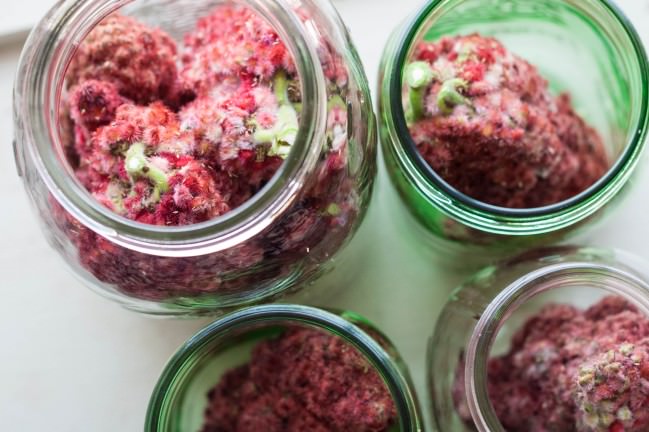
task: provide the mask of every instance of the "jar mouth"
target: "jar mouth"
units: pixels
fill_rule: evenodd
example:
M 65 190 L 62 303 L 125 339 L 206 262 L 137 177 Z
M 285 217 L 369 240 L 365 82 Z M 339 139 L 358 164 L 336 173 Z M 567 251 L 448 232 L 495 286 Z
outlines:
M 556 290 L 573 287 L 584 287 L 624 298 L 636 306 L 649 316 L 649 284 L 634 270 L 624 266 L 575 260 L 571 261 L 551 264 L 522 276 L 503 289 L 498 296 L 490 302 L 480 317 L 471 334 L 466 351 L 466 367 L 464 371 L 466 400 L 475 426 L 481 432 L 505 432 L 491 404 L 487 388 L 487 367 L 492 348 L 503 324 L 512 314 L 527 302 L 541 294 Z
M 181 390 L 191 369 L 198 365 L 201 357 L 209 354 L 221 340 L 247 330 L 273 326 L 294 325 L 307 326 L 323 330 L 342 338 L 349 343 L 363 355 L 381 376 L 392 397 L 396 407 L 400 431 L 421 431 L 421 426 L 414 396 L 409 387 L 407 380 L 385 350 L 373 339 L 352 322 L 365 322 L 362 318 L 352 313 L 346 312 L 342 313 L 342 317 L 318 308 L 298 305 L 263 305 L 243 309 L 229 314 L 206 326 L 182 345 L 166 365 L 153 391 L 146 415 L 145 430 L 151 432 L 161 430 L 174 407 L 170 399 L 177 392 Z
M 264 230 L 294 203 L 318 160 L 326 128 L 326 82 L 315 47 L 309 37 L 308 30 L 286 1 L 244 0 L 213 0 L 213 7 L 225 3 L 241 4 L 251 8 L 273 26 L 292 55 L 300 79 L 304 101 L 297 136 L 289 154 L 270 181 L 258 192 L 242 205 L 220 216 L 204 222 L 179 226 L 162 226 L 145 224 L 128 219 L 113 212 L 99 203 L 78 181 L 67 164 L 58 130 L 58 117 L 65 73 L 78 45 L 92 28 L 101 20 L 134 0 L 84 2 L 75 0 L 69 0 L 53 7 L 32 32 L 26 45 L 32 48 L 21 55 L 16 84 L 25 98 L 14 100 L 14 123 L 23 123 L 26 147 L 49 191 L 70 214 L 84 225 L 118 245 L 140 252 L 164 256 L 188 256 L 225 250 L 246 241 Z M 22 118 L 30 118 L 30 123 L 24 122 Z
M 443 7 L 447 2 L 443 0 L 431 0 L 412 16 L 414 17 L 398 37 L 396 55 L 389 74 L 390 78 L 388 90 L 390 105 L 389 113 L 392 117 L 398 144 L 402 147 L 418 174 L 432 189 L 431 195 L 443 196 L 439 199 L 433 198 L 441 209 L 466 224 L 475 228 L 496 233 L 511 234 L 529 234 L 528 230 L 534 224 L 538 227 L 539 221 L 549 220 L 557 216 L 573 215 L 569 221 L 560 226 L 552 226 L 552 229 L 558 229 L 571 224 L 592 214 L 612 198 L 613 194 L 621 188 L 635 166 L 644 147 L 647 127 L 649 123 L 649 98 L 646 82 L 642 81 L 642 94 L 638 96 L 640 102 L 638 122 L 626 129 L 638 131 L 630 136 L 622 152 L 603 177 L 585 190 L 571 198 L 546 206 L 531 208 L 510 208 L 489 204 L 466 195 L 446 182 L 426 161 L 418 150 L 407 125 L 402 99 L 403 66 L 407 63 L 412 45 L 424 27 L 429 23 L 428 18 L 439 7 Z M 628 19 L 618 7 L 606 0 L 597 0 L 598 3 L 606 7 L 631 43 L 640 71 L 639 77 L 647 76 L 649 66 L 643 46 L 638 34 Z M 585 212 L 581 205 L 586 202 L 593 202 L 592 208 Z M 503 227 L 502 222 L 522 224 L 516 227 Z M 617 185 L 613 193 L 609 190 L 611 185 Z M 475 218 L 476 214 L 481 218 L 478 222 Z

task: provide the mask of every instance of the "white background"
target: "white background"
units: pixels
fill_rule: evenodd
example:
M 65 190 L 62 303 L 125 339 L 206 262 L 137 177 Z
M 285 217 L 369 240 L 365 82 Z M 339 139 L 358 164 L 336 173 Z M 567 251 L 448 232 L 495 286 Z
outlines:
M 78 282 L 44 240 L 15 170 L 11 148 L 12 135 L 11 104 L 12 82 L 21 44 L 2 36 L 23 32 L 40 18 L 52 2 L 47 0 L 4 1 L 0 17 L 0 54 L 0 183 L 4 190 L 0 209 L 0 278 L 2 296 L 0 314 L 0 429 L 15 431 L 141 431 L 150 393 L 166 361 L 179 345 L 209 320 L 169 320 L 153 319 L 124 310 L 94 294 Z M 374 200 L 367 219 L 343 257 L 363 255 L 367 264 L 354 270 L 354 284 L 339 286 L 337 295 L 325 304 L 355 310 L 374 321 L 395 343 L 410 367 L 424 410 L 428 408 L 424 371 L 426 342 L 432 331 L 435 319 L 449 291 L 465 276 L 436 268 L 420 245 L 409 241 L 404 234 L 407 228 L 394 224 L 387 209 L 396 203 L 381 170 Z M 375 87 L 380 54 L 390 31 L 418 4 L 419 0 L 336 0 L 336 4 L 350 29 L 364 63 L 371 85 Z M 618 247 L 649 258 L 648 190 L 649 173 L 637 178 L 637 184 L 623 205 L 586 240 L 593 244 Z M 649 45 L 649 2 L 645 0 L 624 0 L 619 2 Z M 318 286 L 338 284 L 340 274 L 333 274 L 320 281 Z

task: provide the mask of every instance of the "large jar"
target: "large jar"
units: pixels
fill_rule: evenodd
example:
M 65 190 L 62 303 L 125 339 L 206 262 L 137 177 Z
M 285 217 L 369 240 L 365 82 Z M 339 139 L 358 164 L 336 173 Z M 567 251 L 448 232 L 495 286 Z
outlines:
M 263 305 L 240 310 L 223 317 L 206 327 L 186 342 L 170 360 L 162 373 L 150 400 L 146 421 L 145 432 L 177 432 L 191 430 L 199 430 L 204 420 L 210 390 L 220 381 L 226 371 L 245 364 L 250 360 L 251 352 L 257 344 L 275 338 L 288 328 L 314 329 L 327 335 L 341 338 L 349 347 L 358 351 L 372 370 L 379 374 L 392 398 L 396 409 L 396 418 L 389 431 L 416 432 L 423 430 L 422 420 L 406 366 L 391 342 L 365 319 L 351 312 L 338 312 L 297 305 Z M 336 377 L 323 370 L 338 358 L 333 352 L 323 354 L 332 362 L 328 365 L 313 365 L 312 371 L 323 376 L 322 388 L 334 393 L 341 391 L 331 388 L 337 382 Z M 295 385 L 303 390 L 307 384 L 298 380 Z M 372 390 L 360 397 L 372 397 Z M 303 364 L 298 375 L 305 372 Z M 349 389 L 349 395 L 354 395 L 353 389 Z M 362 408 L 356 413 L 361 416 Z
M 204 222 L 180 226 L 148 225 L 119 216 L 94 200 L 74 175 L 72 164 L 66 154 L 65 97 L 67 68 L 86 35 L 107 16 L 116 11 L 168 32 L 182 48 L 182 36 L 196 26 L 197 20 L 225 2 L 185 0 L 110 1 L 106 0 L 72 1 L 59 2 L 32 31 L 22 53 L 14 91 L 15 156 L 18 169 L 50 243 L 88 286 L 129 308 L 153 314 L 198 314 L 270 300 L 316 277 L 331 266 L 333 256 L 346 244 L 357 228 L 367 208 L 375 170 L 375 124 L 366 77 L 340 16 L 328 1 L 235 1 L 236 7 L 248 7 L 269 24 L 285 44 L 294 61 L 301 88 L 289 90 L 301 95 L 299 122 L 293 144 L 279 169 L 261 190 L 236 209 Z
M 616 205 L 641 159 L 649 123 L 647 77 L 649 71 L 646 54 L 636 32 L 629 21 L 615 5 L 605 0 L 548 1 L 530 0 L 434 0 L 427 2 L 394 31 L 384 51 L 379 86 L 379 122 L 383 158 L 392 182 L 410 216 L 405 223 L 411 224 L 412 215 L 420 226 L 415 230 L 429 233 L 434 247 L 453 262 L 465 265 L 506 256 L 529 247 L 562 240 L 587 225 Z M 609 170 L 589 187 L 568 199 L 549 205 L 532 208 L 513 208 L 489 204 L 466 195 L 450 185 L 421 155 L 410 132 L 404 108 L 404 69 L 412 60 L 416 46 L 422 42 L 435 42 L 446 36 L 469 35 L 473 33 L 496 38 L 508 49 L 537 68 L 540 75 L 548 81 L 551 96 L 569 92 L 574 110 L 599 132 L 606 150 Z
M 557 387 L 568 381 L 553 375 L 557 370 L 567 376 L 571 366 L 570 361 L 586 350 L 595 358 L 602 352 L 611 353 L 610 348 L 601 348 L 601 339 L 611 337 L 617 345 L 626 325 L 642 333 L 639 315 L 649 315 L 649 279 L 646 262 L 624 252 L 565 246 L 528 251 L 516 258 L 485 268 L 457 288 L 442 310 L 429 343 L 427 358 L 428 381 L 433 419 L 437 429 L 450 432 L 466 431 L 497 432 L 522 429 L 518 427 L 511 429 L 503 427 L 495 406 L 507 411 L 503 404 L 508 402 L 517 408 L 508 410 L 508 418 L 519 416 L 522 425 L 531 414 L 556 422 L 555 413 L 564 409 L 565 416 L 574 416 L 581 406 L 586 411 L 594 406 L 580 403 L 584 395 L 566 391 L 562 393 L 566 399 L 557 406 L 555 401 L 539 399 L 536 412 L 522 391 L 517 395 L 515 378 L 520 381 L 520 388 L 527 388 L 521 376 Z M 513 375 L 507 395 L 491 393 L 502 380 L 496 371 L 503 358 L 512 360 L 522 375 Z M 572 334 L 564 330 L 563 354 L 554 355 L 561 349 L 552 346 L 562 322 L 568 322 L 575 319 L 572 329 L 584 328 L 583 334 Z M 545 430 L 646 430 L 607 427 L 616 422 L 613 415 L 606 428 L 565 425 L 561 426 L 537 425 Z M 619 307 L 622 300 L 638 309 L 630 322 L 626 311 L 630 306 Z M 547 387 L 542 390 L 529 384 L 534 394 L 547 394 Z M 507 363 L 500 369 L 505 376 L 514 366 Z M 604 396 L 598 402 L 615 407 L 615 399 L 602 403 Z M 597 331 L 590 331 L 591 322 L 601 325 Z M 608 315 L 621 314 L 609 321 Z M 542 404 L 546 412 L 538 413 Z M 517 396 L 520 403 L 512 402 Z M 586 387 L 579 390 L 592 391 Z

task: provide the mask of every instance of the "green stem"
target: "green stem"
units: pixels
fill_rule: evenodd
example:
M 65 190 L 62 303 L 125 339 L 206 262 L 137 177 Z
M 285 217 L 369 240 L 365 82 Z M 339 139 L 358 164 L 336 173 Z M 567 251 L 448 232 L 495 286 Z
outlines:
M 273 82 L 273 89 L 279 105 L 276 122 L 274 126 L 268 129 L 257 129 L 253 136 L 254 140 L 258 143 L 271 143 L 271 147 L 268 151 L 268 156 L 278 156 L 285 159 L 288 155 L 297 135 L 299 124 L 297 112 L 291 103 L 288 97 L 288 81 L 284 71 L 280 71 L 275 76 Z
M 273 81 L 273 90 L 279 105 L 285 105 L 290 103 L 288 96 L 288 87 L 289 83 L 285 71 L 280 71 L 275 74 Z
M 327 208 L 326 212 L 328 215 L 336 217 L 336 216 L 340 215 L 341 211 L 342 211 L 340 207 L 337 203 L 330 203 Z
M 114 210 L 119 214 L 123 214 L 125 212 L 124 203 L 123 204 L 124 199 L 123 195 L 124 191 L 119 181 L 111 181 L 108 185 L 106 189 L 106 195 L 113 205 Z
M 405 74 L 405 81 L 409 89 L 408 95 L 410 107 L 406 114 L 407 120 L 411 123 L 416 121 L 423 117 L 425 113 L 425 100 L 426 90 L 428 86 L 436 77 L 436 73 L 427 62 L 418 61 L 410 64 L 406 67 Z
M 154 186 L 154 193 L 155 201 L 159 200 L 160 194 L 166 192 L 169 187 L 167 176 L 161 169 L 150 163 L 145 154 L 145 144 L 138 142 L 130 146 L 125 155 L 125 167 L 128 174 L 133 177 L 144 177 L 150 180 Z
M 437 104 L 442 113 L 446 115 L 451 114 L 455 106 L 463 104 L 470 105 L 470 101 L 459 92 L 459 90 L 466 90 L 468 87 L 468 83 L 464 80 L 458 78 L 455 78 L 444 81 L 437 96 Z
M 329 100 L 328 105 L 328 110 L 330 111 L 335 108 L 338 108 L 342 110 L 347 110 L 347 105 L 346 103 L 340 95 L 335 95 Z
M 407 120 L 411 123 L 417 121 L 423 117 L 425 113 L 425 89 L 414 89 L 410 88 L 409 95 L 410 109 L 407 113 Z
M 275 126 L 276 134 L 271 147 L 268 152 L 268 156 L 278 156 L 284 159 L 288 156 L 290 149 L 296 138 L 299 124 L 297 114 L 294 108 L 290 104 L 279 107 L 277 121 Z

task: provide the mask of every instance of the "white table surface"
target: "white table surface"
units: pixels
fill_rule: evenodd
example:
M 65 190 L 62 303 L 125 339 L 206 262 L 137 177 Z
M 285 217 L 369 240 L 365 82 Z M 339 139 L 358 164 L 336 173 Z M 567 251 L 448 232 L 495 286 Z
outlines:
M 96 295 L 79 283 L 44 240 L 15 170 L 11 145 L 12 135 L 11 98 L 12 84 L 21 43 L 0 45 L 0 137 L 4 144 L 0 149 L 0 181 L 7 192 L 0 213 L 0 274 L 4 296 L 0 308 L 0 429 L 9 431 L 142 431 L 144 416 L 150 394 L 162 368 L 179 345 L 210 320 L 170 320 L 154 319 L 130 312 Z M 367 218 L 355 239 L 343 255 L 366 254 L 368 264 L 355 272 L 353 284 L 342 288 L 325 305 L 352 309 L 371 319 L 394 341 L 410 368 L 424 411 L 428 408 L 424 370 L 426 341 L 432 332 L 434 321 L 450 290 L 466 276 L 436 268 L 421 247 L 403 237 L 404 226 L 394 225 L 388 209 L 397 203 L 381 168 L 376 194 Z M 336 4 L 351 30 L 371 83 L 375 86 L 380 53 L 390 30 L 420 2 L 416 0 L 336 0 Z M 649 258 L 649 225 L 646 221 L 649 210 L 649 170 L 645 170 L 633 191 L 613 215 L 583 242 L 621 248 Z M 22 0 L 0 14 L 0 38 L 8 27 L 19 32 L 45 12 L 48 0 Z M 649 0 L 624 0 L 619 3 L 636 24 L 649 46 Z M 319 286 L 340 284 L 340 274 L 333 273 L 318 282 Z

